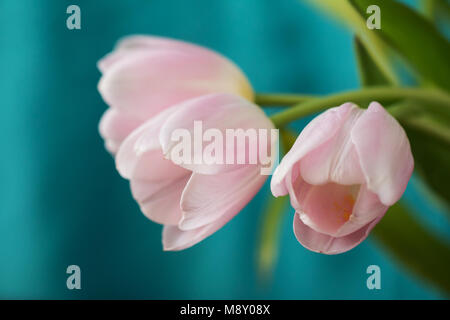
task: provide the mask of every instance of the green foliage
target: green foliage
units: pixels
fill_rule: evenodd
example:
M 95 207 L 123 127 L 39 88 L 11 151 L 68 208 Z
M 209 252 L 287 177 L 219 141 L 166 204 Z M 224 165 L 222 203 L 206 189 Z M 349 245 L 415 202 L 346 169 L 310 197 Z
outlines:
M 450 246 L 435 236 L 424 227 L 414 216 L 409 213 L 410 209 L 400 202 L 389 209 L 386 215 L 374 229 L 371 233 L 388 252 L 392 256 L 411 271 L 419 275 L 425 280 L 448 295 L 450 295 L 450 278 L 447 273 L 450 269 Z
M 393 83 L 398 83 L 399 81 L 397 75 L 393 71 L 392 62 L 389 58 L 389 56 L 386 43 L 378 34 L 367 28 L 365 19 L 359 13 L 351 4 L 348 0 L 305 0 L 305 1 L 327 13 L 339 19 L 339 21 L 343 23 L 354 31 L 361 40 L 368 50 L 369 54 L 375 63 L 384 75 L 387 78 Z
M 382 14 L 382 30 L 376 31 L 385 39 L 425 78 L 448 91 L 450 84 L 449 61 L 448 57 L 449 49 L 448 43 L 430 23 L 413 11 L 399 3 L 389 0 L 377 1 L 351 0 L 361 12 L 369 5 L 376 4 L 380 6 Z M 400 203 L 398 203 L 389 209 L 387 214 L 371 233 L 385 250 L 407 268 L 447 294 L 450 294 L 450 279 L 447 274 L 450 267 L 450 246 L 427 230 L 414 216 L 409 208 Z M 407 111 L 399 119 L 408 135 L 415 161 L 415 169 L 436 194 L 450 205 L 450 142 L 449 121 L 446 110 L 442 110 L 442 106 L 426 105 L 422 102 L 409 99 L 400 103 L 400 107 Z M 358 39 L 355 39 L 355 46 L 362 86 L 376 86 L 389 84 L 389 80 L 380 71 Z M 399 107 L 398 102 L 395 108 Z
M 359 39 L 360 38 L 355 38 L 354 44 L 355 46 L 356 55 L 361 84 L 363 86 L 378 86 L 390 84 L 390 80 L 381 72 L 369 54 L 367 50 Z
M 450 17 L 450 5 L 448 1 L 449 0 L 421 0 L 422 8 L 426 16 L 432 21 L 436 19 L 439 20 L 440 16 L 441 17 L 445 19 L 449 19 Z
M 259 243 L 260 245 L 258 252 L 258 268 L 260 276 L 264 279 L 267 279 L 270 275 L 278 256 L 279 238 L 282 218 L 283 214 L 287 207 L 289 197 L 285 196 L 280 198 L 269 197 L 266 207 L 263 213 L 263 219 Z
M 411 145 L 415 161 L 415 166 L 417 171 L 434 191 L 449 205 L 450 201 L 450 149 L 448 144 L 443 143 L 443 141 L 430 133 L 426 132 L 412 123 L 402 122 L 407 132 Z
M 450 44 L 447 40 L 437 29 L 434 24 L 421 15 L 405 5 L 392 0 L 349 0 L 365 19 L 367 17 L 366 10 L 371 5 L 378 5 L 381 10 L 381 30 L 370 30 L 383 39 L 395 49 L 417 72 L 422 78 L 448 91 L 450 90 Z
M 345 100 L 351 100 L 362 104 L 368 99 L 381 100 L 402 124 L 409 137 L 414 158 L 416 171 L 438 196 L 450 205 L 450 106 L 448 93 L 450 89 L 450 44 L 438 31 L 433 22 L 433 16 L 442 1 L 436 0 L 426 8 L 427 18 L 398 2 L 391 0 L 308 0 L 314 5 L 336 16 L 353 29 L 355 33 L 355 49 L 362 86 L 367 88 L 353 92 L 337 94 L 323 98 L 299 96 L 298 103 L 292 108 L 271 117 L 275 124 L 283 126 L 294 119 L 320 111 Z M 386 215 L 371 233 L 384 248 L 404 266 L 447 294 L 450 294 L 450 279 L 447 274 L 450 267 L 450 245 L 438 237 L 423 224 L 408 207 L 399 202 L 389 209 Z M 419 79 L 440 88 L 424 92 L 424 88 L 400 88 L 395 86 L 398 82 L 393 66 L 392 60 L 387 53 L 388 47 L 399 55 L 415 71 Z M 269 240 L 275 233 L 271 229 L 279 225 L 273 221 L 279 221 L 283 200 L 278 199 L 270 205 L 274 212 L 267 215 L 264 234 Z M 381 30 L 369 30 L 365 23 L 367 17 L 366 10 L 371 5 L 378 5 L 381 10 Z M 274 258 L 274 249 L 266 243 L 261 246 L 261 265 L 270 266 L 268 257 Z M 292 95 L 281 101 L 295 103 L 296 97 Z M 278 97 L 264 96 L 265 100 L 273 104 Z
M 280 231 L 283 214 L 288 206 L 289 196 L 279 197 L 280 198 L 269 197 L 266 207 L 263 213 L 263 218 L 260 239 L 260 246 L 258 252 L 258 262 L 259 274 L 263 279 L 267 280 L 270 276 L 278 256 L 279 238 Z M 297 134 L 286 129 L 282 129 L 280 132 L 281 147 L 284 154 L 288 152 L 294 144 L 297 137 Z
M 412 119 L 400 120 L 405 129 L 410 140 L 411 146 L 415 161 L 417 171 L 437 194 L 450 205 L 450 193 L 447 191 L 450 190 L 450 148 L 438 135 L 434 135 L 428 130 Z M 387 79 L 383 77 L 374 64 L 365 50 L 361 46 L 356 38 L 356 52 L 359 62 L 360 73 L 362 76 L 362 82 L 365 86 L 387 84 Z M 427 110 L 431 112 L 435 109 L 423 105 L 423 102 L 407 101 L 410 108 L 415 105 L 421 108 L 410 109 L 416 112 L 408 112 L 409 118 L 417 117 L 419 112 L 417 109 Z M 448 132 L 448 121 L 446 124 L 446 119 L 443 119 L 444 124 L 440 125 Z

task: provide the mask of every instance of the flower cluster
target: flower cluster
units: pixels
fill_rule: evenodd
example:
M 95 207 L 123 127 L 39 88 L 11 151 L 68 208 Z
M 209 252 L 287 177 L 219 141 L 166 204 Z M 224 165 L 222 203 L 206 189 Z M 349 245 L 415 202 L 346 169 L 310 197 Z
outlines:
M 174 133 L 181 129 L 189 135 L 196 136 L 195 126 L 199 121 L 205 129 L 215 130 L 209 139 L 214 140 L 213 157 L 223 153 L 238 158 L 242 155 L 259 160 L 269 150 L 272 167 L 278 143 L 272 139 L 258 139 L 250 130 L 275 130 L 274 125 L 261 109 L 253 103 L 254 95 L 251 85 L 241 70 L 226 58 L 208 49 L 184 42 L 157 37 L 133 36 L 120 41 L 114 51 L 99 61 L 98 67 L 102 73 L 98 88 L 109 108 L 102 117 L 99 128 L 107 149 L 114 156 L 119 174 L 130 181 L 132 194 L 144 214 L 151 220 L 163 225 L 163 245 L 165 250 L 181 250 L 194 245 L 219 229 L 237 214 L 254 197 L 267 179 L 267 175 L 261 174 L 262 161 L 231 163 L 213 163 L 202 161 L 204 139 L 200 149 L 189 145 L 180 152 L 174 141 Z M 402 196 L 413 170 L 413 161 L 408 140 L 401 126 L 376 102 L 365 111 L 350 102 L 339 107 L 332 108 L 317 117 L 305 128 L 275 171 L 271 183 L 273 196 L 289 195 L 295 212 L 294 231 L 299 242 L 310 250 L 330 254 L 345 252 L 360 243 L 383 216 L 388 208 Z M 232 129 L 245 133 L 241 143 L 217 145 L 218 137 Z M 175 162 L 174 150 L 178 150 L 179 156 Z

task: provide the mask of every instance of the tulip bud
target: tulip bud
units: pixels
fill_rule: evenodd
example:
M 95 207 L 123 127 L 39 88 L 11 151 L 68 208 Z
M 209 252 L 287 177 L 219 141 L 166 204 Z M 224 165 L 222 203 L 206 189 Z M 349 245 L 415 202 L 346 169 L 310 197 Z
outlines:
M 273 195 L 277 197 L 289 194 L 292 206 L 295 210 L 294 231 L 299 242 L 310 250 L 327 254 L 338 254 L 349 250 L 361 243 L 384 215 L 388 208 L 400 199 L 412 174 L 414 163 L 408 139 L 402 127 L 379 103 L 372 102 L 367 110 L 361 109 L 356 105 L 349 103 L 328 110 L 311 121 L 300 134 L 292 148 L 283 159 L 272 177 L 271 186 Z

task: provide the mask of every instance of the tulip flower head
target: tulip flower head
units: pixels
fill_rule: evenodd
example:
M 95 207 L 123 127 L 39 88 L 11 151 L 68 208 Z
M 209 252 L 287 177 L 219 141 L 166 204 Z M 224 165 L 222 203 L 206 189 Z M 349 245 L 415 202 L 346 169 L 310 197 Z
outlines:
M 307 125 L 275 171 L 271 183 L 272 194 L 277 197 L 289 194 L 292 206 L 295 210 L 294 223 L 294 232 L 300 244 L 313 251 L 328 254 L 338 254 L 352 249 L 364 240 L 375 225 L 381 220 L 388 208 L 400 199 L 412 174 L 414 163 L 408 139 L 403 129 L 398 123 L 379 103 L 373 102 L 366 111 L 351 103 L 347 103 L 339 107 L 331 108 L 317 117 Z
M 238 95 L 252 101 L 254 94 L 252 88 L 243 72 L 231 61 L 219 54 L 210 50 L 193 44 L 171 39 L 149 36 L 130 36 L 119 42 L 115 50 L 99 61 L 98 67 L 103 74 L 97 87 L 103 99 L 110 107 L 105 113 L 99 125 L 101 135 L 105 140 L 105 146 L 111 153 L 115 154 L 120 146 L 121 142 L 136 128 L 150 118 L 173 105 L 189 99 L 212 93 L 228 93 Z
M 238 67 L 221 55 L 200 46 L 166 38 L 139 36 L 133 36 L 121 40 L 114 51 L 99 61 L 98 66 L 102 74 L 98 87 L 103 99 L 109 106 L 100 123 L 99 128 L 107 149 L 115 155 L 117 168 L 120 174 L 130 181 L 132 192 L 142 211 L 148 218 L 163 225 L 163 245 L 165 250 L 180 250 L 190 247 L 218 230 L 240 211 L 253 197 L 262 186 L 277 158 L 277 140 L 271 135 L 268 139 L 260 140 L 261 135 L 245 135 L 255 129 L 267 133 L 275 130 L 272 123 L 260 108 L 253 104 L 254 93 L 246 77 Z M 221 137 L 228 137 L 228 130 L 237 130 L 249 142 L 230 144 Z M 243 158 L 256 160 L 253 162 L 239 162 Z
M 233 128 L 246 130 L 250 129 L 273 130 L 273 124 L 260 108 L 243 98 L 229 94 L 211 94 L 182 102 L 167 109 L 153 117 L 131 133 L 122 144 L 116 156 L 117 169 L 123 177 L 130 180 L 132 193 L 144 214 L 153 221 L 163 224 L 163 245 L 165 250 L 181 250 L 192 246 L 218 230 L 239 212 L 254 196 L 262 186 L 268 176 L 261 174 L 261 163 L 206 163 L 202 161 L 196 161 L 198 154 L 194 143 L 189 143 L 189 152 L 184 148 L 183 155 L 188 158 L 183 162 L 174 162 L 173 158 L 179 152 L 173 152 L 178 146 L 179 141 L 174 141 L 174 132 L 192 132 L 189 136 L 195 137 L 195 122 L 201 122 L 204 129 L 213 129 L 219 134 Z M 231 148 L 227 146 L 219 148 L 225 153 L 233 153 L 234 159 L 238 159 L 240 154 L 249 155 L 249 144 L 241 144 L 235 143 Z M 277 141 L 268 139 L 263 141 L 270 146 L 258 145 L 258 149 L 275 150 Z M 208 148 L 202 148 L 203 152 L 208 152 Z M 209 144 L 202 139 L 202 143 Z

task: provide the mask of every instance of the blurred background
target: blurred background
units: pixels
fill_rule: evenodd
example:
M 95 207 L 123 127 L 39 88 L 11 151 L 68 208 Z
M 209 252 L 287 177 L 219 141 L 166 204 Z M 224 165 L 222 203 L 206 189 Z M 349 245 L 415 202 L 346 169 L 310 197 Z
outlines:
M 258 92 L 290 92 L 322 94 L 359 87 L 351 32 L 299 0 L 134 0 L 73 0 L 67 1 L 1 0 L 0 5 L 0 111 L 0 298 L 29 299 L 437 299 L 446 297 L 402 267 L 371 238 L 349 252 L 336 256 L 325 256 L 308 251 L 297 242 L 292 231 L 293 210 L 286 211 L 283 220 L 279 256 L 271 281 L 260 282 L 257 271 L 257 250 L 262 211 L 270 191 L 267 184 L 247 208 L 217 233 L 194 247 L 182 252 L 162 252 L 161 227 L 145 218 L 130 194 L 128 183 L 117 174 L 112 157 L 105 150 L 97 128 L 99 120 L 106 107 L 96 89 L 100 74 L 96 67 L 96 61 L 111 50 L 117 39 L 130 34 L 151 34 L 177 38 L 209 47 L 229 57 L 243 69 Z M 450 226 L 441 209 L 430 201 L 418 178 L 413 178 L 404 197 L 419 213 L 418 220 L 450 242 Z M 80 265 L 82 290 L 68 290 L 66 268 L 71 264 Z M 81 7 L 81 30 L 68 30 L 66 9 L 71 3 Z M 368 290 L 366 268 L 374 264 L 381 267 L 381 290 Z M 414 7 L 417 1 L 403 1 Z

